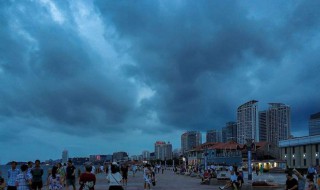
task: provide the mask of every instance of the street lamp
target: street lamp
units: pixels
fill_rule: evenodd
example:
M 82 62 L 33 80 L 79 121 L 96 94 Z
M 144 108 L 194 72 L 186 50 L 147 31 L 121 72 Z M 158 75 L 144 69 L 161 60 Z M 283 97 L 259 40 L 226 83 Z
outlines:
M 167 162 L 166 158 L 165 156 L 165 170 L 167 166 L 167 163 L 166 160 Z
M 204 158 L 204 162 L 205 170 L 207 170 L 207 154 L 208 156 L 207 148 L 205 148 Z
M 254 140 L 254 139 L 249 138 L 245 140 L 248 142 L 246 143 L 247 147 L 248 155 L 248 180 L 252 180 L 252 173 L 251 160 L 252 154 L 251 156 L 252 147 Z

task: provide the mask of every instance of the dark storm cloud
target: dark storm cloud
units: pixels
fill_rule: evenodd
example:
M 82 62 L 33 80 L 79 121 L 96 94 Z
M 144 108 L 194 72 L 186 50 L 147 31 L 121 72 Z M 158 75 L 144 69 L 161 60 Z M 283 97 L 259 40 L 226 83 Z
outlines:
M 95 1 L 93 11 L 102 22 L 101 27 L 105 33 L 100 45 L 96 45 L 90 40 L 98 35 L 96 27 L 90 28 L 95 20 L 88 16 L 90 23 L 78 21 L 77 14 L 84 15 L 89 11 L 75 8 L 78 2 L 54 1 L 57 10 L 46 7 L 44 1 L 0 2 L 0 42 L 0 116 L 2 123 L 0 127 L 5 133 L 7 124 L 18 129 L 25 122 L 25 126 L 81 135 L 100 132 L 106 133 L 123 131 L 129 129 L 151 133 L 158 133 L 178 129 L 184 130 L 191 129 L 205 130 L 224 126 L 226 122 L 236 120 L 236 110 L 238 106 L 252 99 L 256 99 L 265 105 L 269 102 L 282 102 L 291 105 L 294 130 L 301 128 L 302 123 L 306 123 L 309 114 L 319 111 L 319 55 L 319 28 L 320 16 L 317 10 L 319 3 L 315 1 L 295 1 L 286 7 L 287 1 L 273 1 L 274 8 L 278 2 L 282 9 L 267 9 L 268 5 L 254 5 L 231 1 L 138 1 Z M 154 94 L 138 102 L 141 88 L 144 84 Z M 84 37 L 81 25 L 90 27 L 89 37 Z M 101 45 L 103 40 L 114 48 L 113 54 L 108 47 Z
M 148 84 L 157 94 L 148 102 L 144 102 L 151 109 L 156 110 L 162 123 L 184 129 L 197 129 L 220 128 L 225 122 L 236 119 L 236 110 L 239 105 L 251 99 L 259 99 L 261 104 L 278 101 L 291 105 L 293 114 L 294 130 L 300 127 L 301 120 L 307 121 L 306 115 L 310 114 L 311 110 L 319 109 L 319 104 L 314 104 L 318 99 L 319 92 L 316 88 L 320 80 L 318 63 L 312 59 L 317 60 L 316 53 L 308 50 L 315 39 L 316 33 L 319 29 L 319 13 L 317 9 L 318 1 L 294 1 L 291 5 L 276 1 L 272 4 L 279 4 L 284 9 L 278 10 L 268 9 L 261 5 L 247 7 L 233 2 L 225 1 L 142 1 L 137 2 L 120 1 L 115 2 L 96 1 L 96 5 L 104 19 L 105 23 L 114 25 L 120 38 L 129 42 L 131 46 L 128 51 L 137 64 L 125 68 L 128 75 L 138 78 Z M 304 105 L 299 104 L 300 98 L 304 96 L 302 89 L 306 89 L 312 93 Z M 265 15 L 259 15 L 259 9 L 264 9 Z M 314 49 L 319 50 L 318 41 Z M 304 88 L 296 87 L 300 84 L 304 84 Z
M 64 24 L 58 23 L 53 21 L 48 10 L 35 2 L 16 2 L 2 6 L 1 15 L 2 23 L 0 50 L 1 48 L 0 75 L 1 85 L 0 114 L 4 119 L 13 118 L 27 118 L 31 120 L 43 120 L 42 124 L 36 127 L 54 126 L 51 130 L 63 130 L 75 133 L 83 134 L 83 131 L 90 127 L 89 133 L 94 132 L 117 131 L 122 130 L 125 126 L 121 125 L 131 113 L 135 107 L 136 88 L 125 79 L 121 78 L 121 73 L 114 72 L 108 65 L 108 61 L 102 62 L 83 39 L 81 39 L 76 29 L 76 25 L 72 19 L 66 20 Z M 2 122 L 2 128 L 6 127 Z M 67 18 L 72 18 L 70 14 Z

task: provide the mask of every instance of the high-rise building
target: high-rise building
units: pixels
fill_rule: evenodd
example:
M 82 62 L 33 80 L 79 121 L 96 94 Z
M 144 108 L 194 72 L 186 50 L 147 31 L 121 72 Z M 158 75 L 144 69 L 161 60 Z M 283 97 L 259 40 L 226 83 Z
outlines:
M 89 155 L 89 161 L 92 162 L 98 162 L 96 161 L 101 162 L 108 162 L 112 161 L 112 155 Z
M 309 121 L 309 135 L 320 135 L 320 112 L 319 112 L 315 114 L 313 114 L 311 115 Z
M 222 142 L 222 135 L 221 131 L 214 129 L 212 130 L 208 130 L 206 134 L 206 142 Z
M 139 155 L 132 155 L 131 157 L 131 161 L 135 161 L 139 160 Z
M 142 152 L 142 159 L 146 161 L 150 160 L 150 152 L 145 150 L 145 151 Z
M 260 141 L 265 141 L 278 145 L 279 141 L 289 139 L 290 135 L 290 126 L 291 128 L 290 121 L 291 117 L 290 116 L 290 107 L 282 103 L 269 103 L 269 107 L 268 110 L 262 111 L 259 112 L 259 137 Z
M 69 158 L 68 153 L 68 151 L 67 150 L 63 150 L 62 155 L 62 163 L 67 163 Z
M 227 142 L 227 128 L 226 127 L 222 127 L 221 134 L 221 142 Z
M 179 149 L 174 149 L 173 152 L 173 158 L 179 158 L 180 156 L 181 155 L 182 155 L 181 149 L 177 148 Z
M 181 144 L 182 154 L 185 154 L 185 152 L 195 147 L 200 145 L 202 142 L 202 137 L 200 132 L 198 131 L 189 131 L 182 134 L 181 139 Z
M 260 111 L 259 114 L 259 140 L 262 141 L 267 141 L 268 137 L 267 122 L 267 111 Z
M 115 152 L 114 154 L 113 152 L 112 158 L 113 156 L 113 161 L 115 162 L 124 161 L 128 161 L 129 159 L 127 152 Z
M 168 160 L 172 159 L 172 144 L 170 144 L 170 142 L 167 143 L 163 141 L 157 141 L 155 144 L 155 158 L 158 160 Z
M 188 141 L 187 143 L 188 139 L 188 132 L 186 132 L 182 134 L 181 137 L 181 154 L 183 155 L 184 154 L 187 149 L 188 151 Z
M 258 101 L 254 100 L 252 100 L 238 107 L 237 112 L 237 137 L 238 143 L 242 144 L 246 143 L 246 139 L 255 139 L 253 140 L 257 142 L 259 141 L 258 116 Z
M 266 119 L 267 137 L 267 141 L 272 143 L 278 146 L 280 140 L 284 140 L 289 139 L 290 133 L 290 126 L 291 128 L 290 121 L 291 117 L 290 116 L 290 108 L 289 106 L 282 103 L 269 103 L 270 107 L 268 109 L 266 113 Z
M 223 138 L 222 136 L 223 141 L 221 142 L 227 142 L 231 140 L 235 141 L 235 142 L 239 141 L 237 139 L 237 123 L 235 122 L 227 122 L 225 127 L 221 130 L 223 130 Z

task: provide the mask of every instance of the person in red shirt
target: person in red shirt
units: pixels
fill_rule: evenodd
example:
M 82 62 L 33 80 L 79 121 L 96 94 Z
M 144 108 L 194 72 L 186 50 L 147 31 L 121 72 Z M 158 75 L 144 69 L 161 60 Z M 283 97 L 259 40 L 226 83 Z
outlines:
M 93 166 L 87 165 L 86 164 L 85 169 L 86 171 L 80 175 L 80 177 L 79 182 L 80 186 L 79 190 L 94 190 L 94 186 L 96 182 L 96 178 L 95 174 L 91 173 L 92 167 Z
M 209 183 L 210 183 L 210 178 L 211 176 L 208 170 L 205 170 L 204 175 L 203 173 L 202 184 Z

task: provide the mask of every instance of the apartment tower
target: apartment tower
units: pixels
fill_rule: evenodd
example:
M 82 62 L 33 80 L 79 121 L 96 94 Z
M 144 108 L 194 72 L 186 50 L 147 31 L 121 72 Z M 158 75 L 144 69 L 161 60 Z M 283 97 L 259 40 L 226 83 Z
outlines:
M 282 103 L 269 103 L 269 108 L 267 111 L 266 117 L 267 135 L 267 141 L 272 143 L 278 146 L 279 145 L 279 141 L 289 139 L 290 133 L 291 124 L 290 119 L 291 121 L 290 112 L 290 108 L 289 106 Z
M 190 131 L 183 133 L 181 136 L 181 148 L 182 154 L 185 154 L 185 152 L 195 147 L 200 145 L 202 142 L 202 137 L 200 132 L 198 131 Z
M 309 133 L 310 137 L 312 135 L 320 135 L 320 112 L 319 112 L 315 114 L 313 114 L 311 115 L 309 121 Z
M 206 142 L 222 142 L 222 135 L 221 131 L 214 129 L 212 130 L 208 130 L 206 134 Z
M 258 115 L 258 101 L 254 100 L 252 100 L 238 107 L 237 112 L 237 142 L 241 144 L 245 144 L 246 143 L 246 139 L 254 139 L 255 143 L 259 141 L 259 136 Z
M 155 144 L 155 156 L 157 160 L 161 160 L 163 161 L 167 160 L 172 159 L 172 144 L 170 144 L 170 142 L 167 143 L 163 141 L 157 141 Z

